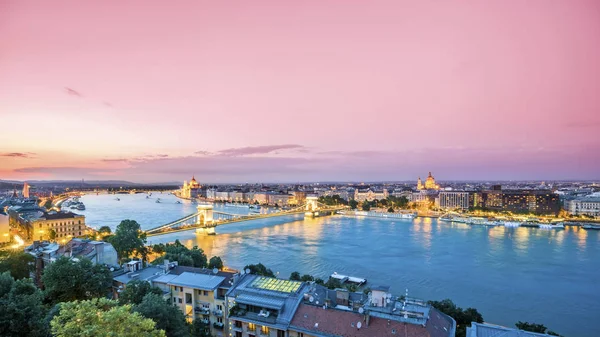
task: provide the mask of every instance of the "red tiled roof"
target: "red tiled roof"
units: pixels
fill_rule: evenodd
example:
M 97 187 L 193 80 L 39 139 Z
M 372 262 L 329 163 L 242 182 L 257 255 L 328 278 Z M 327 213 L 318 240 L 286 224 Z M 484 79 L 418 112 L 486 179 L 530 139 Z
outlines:
M 360 337 L 388 336 L 393 337 L 449 337 L 449 332 L 444 332 L 443 327 L 429 327 L 430 321 L 425 328 L 424 326 L 388 320 L 371 316 L 368 327 L 365 321 L 364 315 L 355 312 L 332 309 L 324 309 L 320 307 L 305 304 L 301 304 L 298 308 L 291 323 L 290 330 L 296 328 L 304 331 L 327 336 Z M 446 321 L 443 316 L 436 317 L 438 324 L 445 321 L 447 325 L 446 328 L 450 329 L 451 325 L 451 321 Z M 359 321 L 362 325 L 360 329 L 356 328 Z M 436 311 L 432 310 L 432 314 L 440 314 Z
M 389 321 L 385 319 L 370 316 L 368 327 L 365 321 L 365 316 L 355 312 L 333 309 L 324 309 L 320 307 L 304 304 L 300 304 L 289 329 L 298 328 L 305 331 L 328 336 L 359 337 L 387 336 L 394 337 L 432 337 L 424 326 L 404 323 L 396 321 Z M 361 322 L 362 328 L 358 329 L 358 322 Z

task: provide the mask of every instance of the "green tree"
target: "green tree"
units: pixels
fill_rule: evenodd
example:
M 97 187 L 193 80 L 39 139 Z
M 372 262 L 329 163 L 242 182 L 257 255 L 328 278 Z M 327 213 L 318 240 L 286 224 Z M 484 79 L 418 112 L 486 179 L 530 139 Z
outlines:
M 165 252 L 165 245 L 162 243 L 158 244 L 156 244 L 152 246 L 152 251 L 156 254 L 164 254 Z
M 125 289 L 119 296 L 119 304 L 132 304 L 136 305 L 141 303 L 144 298 L 144 296 L 150 293 L 160 295 L 164 294 L 160 288 L 153 286 L 148 282 L 143 280 L 133 280 L 126 285 Z
M 323 285 L 325 284 L 324 280 L 320 278 L 315 278 L 314 281 L 316 284 Z
M 259 263 L 255 265 L 253 264 L 244 266 L 244 270 L 249 269 L 251 274 L 270 277 L 275 277 L 275 276 L 272 270 L 267 268 L 261 263 Z
M 120 259 L 124 260 L 134 255 L 144 255 L 146 251 L 145 247 L 146 239 L 146 233 L 142 231 L 140 226 L 135 220 L 123 220 L 117 227 L 114 236 L 111 237 L 109 241 L 113 246 L 117 252 Z
M 6 271 L 10 272 L 11 276 L 16 279 L 20 279 L 30 277 L 30 274 L 33 270 L 34 257 L 31 255 L 22 251 L 6 250 L 0 252 L 0 273 L 6 272 Z
M 216 268 L 220 270 L 223 269 L 223 264 L 222 259 L 218 256 L 212 256 L 208 264 L 208 268 L 211 269 L 212 269 Z
M 151 293 L 144 296 L 144 297 L 140 304 L 133 307 L 133 311 L 140 313 L 144 317 L 151 319 L 155 322 L 158 329 L 164 330 L 167 337 L 187 337 L 189 334 L 189 330 L 183 312 L 178 307 L 168 304 L 166 300 L 160 295 Z
M 293 272 L 292 272 L 289 278 L 289 280 L 296 281 L 301 281 L 301 277 L 299 272 L 295 271 Z
M 50 240 L 54 241 L 56 238 L 57 234 L 55 230 L 53 229 L 49 229 L 49 233 L 48 235 Z
M 42 303 L 43 297 L 42 293 L 33 283 L 31 279 L 14 280 L 8 271 L 0 274 L 0 336 L 12 337 L 13 336 L 47 336 L 46 327 L 44 323 L 45 311 Z
M 203 268 L 208 266 L 207 258 L 202 249 L 195 246 L 191 249 L 185 247 L 178 239 L 173 243 L 169 243 L 164 246 L 165 255 L 158 258 L 152 263 L 157 264 L 162 264 L 166 260 L 173 261 L 177 261 L 179 265 L 184 266 L 190 266 Z
M 84 258 L 79 261 L 71 260 L 65 257 L 61 257 L 53 263 L 46 267 L 42 276 L 42 281 L 45 287 L 45 293 L 47 300 L 53 303 L 87 299 L 106 296 L 108 290 L 112 283 L 112 275 L 106 266 L 100 265 L 93 265 L 89 259 Z
M 357 292 L 358 290 L 358 285 L 356 284 L 349 284 L 345 285 L 345 288 L 350 292 Z
M 190 326 L 190 336 L 193 337 L 211 337 L 209 330 L 210 327 L 207 324 L 203 323 L 201 319 L 195 319 L 191 325 Z
M 357 209 L 358 205 L 358 202 L 356 200 L 352 199 L 353 200 L 350 200 L 348 204 L 349 204 L 350 208 L 354 210 Z
M 441 301 L 428 301 L 428 303 L 445 314 L 452 317 L 456 321 L 457 325 L 456 333 L 456 337 L 466 337 L 466 328 L 470 326 L 471 322 L 483 323 L 483 317 L 476 309 L 472 308 L 468 308 L 464 310 L 456 305 L 449 299 L 445 299 Z
M 549 335 L 556 336 L 562 336 L 557 333 L 552 331 L 548 331 L 548 329 L 545 325 L 541 324 L 533 323 L 518 321 L 515 325 L 518 329 L 531 332 L 540 333 L 545 333 Z
M 330 277 L 326 283 L 323 285 L 330 289 L 343 288 L 341 281 L 337 279 L 333 278 Z
M 60 305 L 60 313 L 51 320 L 51 331 L 54 337 L 69 337 L 73 336 L 94 337 L 111 337 L 115 336 L 126 337 L 135 337 L 139 336 L 156 337 L 165 337 L 165 331 L 155 329 L 155 323 L 152 319 L 144 318 L 141 314 L 132 311 L 131 305 L 127 305 L 119 306 L 117 302 L 102 298 L 83 301 L 65 302 Z
M 371 204 L 367 201 L 365 201 L 363 202 L 361 207 L 363 211 L 370 211 L 371 207 Z
M 102 235 L 108 235 L 112 233 L 112 231 L 110 227 L 108 226 L 102 226 L 98 229 L 98 233 Z
M 389 207 L 387 211 L 390 213 L 393 213 L 394 212 L 394 208 L 393 207 Z
M 48 210 L 50 210 L 53 206 L 52 201 L 51 199 L 47 199 L 43 205 L 43 207 L 47 209 Z
M 312 275 L 306 274 L 304 274 L 300 279 L 301 281 L 306 282 L 310 282 L 315 280 L 315 279 Z

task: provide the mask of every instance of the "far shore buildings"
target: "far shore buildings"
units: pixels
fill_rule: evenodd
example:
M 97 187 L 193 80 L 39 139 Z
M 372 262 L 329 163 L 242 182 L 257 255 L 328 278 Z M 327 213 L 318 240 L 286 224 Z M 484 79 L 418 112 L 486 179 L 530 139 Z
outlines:
M 8 208 L 9 217 L 9 221 L 12 226 L 20 229 L 27 239 L 43 241 L 44 240 L 55 239 L 64 243 L 74 237 L 81 236 L 89 233 L 91 229 L 86 226 L 84 215 L 77 214 L 70 212 L 64 212 L 48 211 L 33 204 L 25 206 L 13 206 Z M 51 237 L 53 231 L 56 237 Z
M 381 200 L 386 199 L 389 195 L 387 189 L 376 189 L 368 188 L 366 189 L 356 189 L 354 192 L 354 199 L 358 202 L 366 201 Z
M 181 190 L 181 197 L 187 199 L 194 199 L 200 196 L 201 189 L 201 185 L 195 180 L 195 176 L 193 176 L 189 183 L 185 180 Z
M 0 244 L 10 242 L 11 239 L 10 234 L 9 216 L 3 213 L 1 209 L 0 210 Z
M 585 215 L 593 217 L 600 217 L 600 197 L 588 197 L 586 198 L 582 198 L 571 200 L 565 201 L 565 208 L 570 214 L 575 215 Z

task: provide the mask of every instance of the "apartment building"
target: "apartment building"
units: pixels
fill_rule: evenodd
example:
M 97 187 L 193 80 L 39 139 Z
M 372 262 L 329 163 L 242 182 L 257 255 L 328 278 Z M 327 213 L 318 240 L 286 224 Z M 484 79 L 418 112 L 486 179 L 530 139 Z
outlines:
M 246 274 L 227 292 L 227 304 L 231 311 L 228 321 L 229 335 L 233 337 L 254 337 L 258 336 L 271 337 L 287 337 L 287 331 L 296 311 L 302 300 L 307 287 L 306 283 Z

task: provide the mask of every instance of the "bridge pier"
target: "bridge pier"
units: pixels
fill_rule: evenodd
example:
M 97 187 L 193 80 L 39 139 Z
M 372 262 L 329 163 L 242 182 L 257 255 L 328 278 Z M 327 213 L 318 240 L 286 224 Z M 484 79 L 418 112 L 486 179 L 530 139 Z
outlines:
M 305 216 L 306 217 L 318 217 L 319 215 L 318 208 L 319 210 L 318 201 L 318 197 L 313 195 L 306 197 Z
M 196 233 L 201 234 L 212 235 L 216 235 L 215 228 L 215 227 L 210 226 L 212 227 L 201 227 L 196 229 Z
M 201 204 L 197 206 L 198 216 L 197 225 L 205 226 L 208 225 L 212 225 L 214 221 L 213 216 L 213 205 L 211 204 Z

